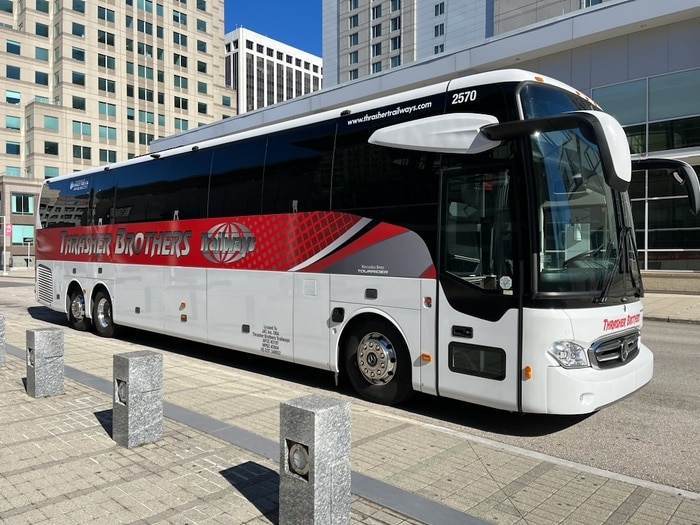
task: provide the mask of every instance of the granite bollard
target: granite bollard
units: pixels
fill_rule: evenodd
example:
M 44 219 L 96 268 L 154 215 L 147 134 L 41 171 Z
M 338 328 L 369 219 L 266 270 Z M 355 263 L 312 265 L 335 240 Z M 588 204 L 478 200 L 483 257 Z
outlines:
M 314 394 L 295 399 L 280 405 L 280 477 L 279 500 L 279 524 L 346 524 L 350 522 L 350 500 L 351 478 L 350 451 L 350 403 Z
M 41 329 L 26 330 L 26 354 L 27 392 L 31 397 L 38 398 L 64 394 L 64 334 L 62 330 L 57 328 L 45 328 Z
M 112 438 L 117 444 L 130 448 L 157 441 L 162 438 L 163 422 L 163 399 L 162 395 L 163 375 L 163 361 L 162 354 L 149 351 L 137 351 L 113 355 L 113 403 Z

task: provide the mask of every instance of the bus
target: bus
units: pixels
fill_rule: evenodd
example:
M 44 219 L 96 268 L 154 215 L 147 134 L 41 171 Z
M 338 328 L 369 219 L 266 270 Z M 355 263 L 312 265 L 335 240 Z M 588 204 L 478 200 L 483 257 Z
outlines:
M 653 354 L 641 341 L 643 291 L 627 190 L 632 171 L 629 147 L 622 127 L 587 97 L 558 81 L 521 70 L 504 70 L 476 74 L 250 129 L 46 180 L 41 191 L 36 234 L 36 301 L 66 314 L 69 326 L 110 338 L 121 325 L 309 366 L 345 376 L 361 398 L 384 404 L 399 404 L 416 391 L 520 413 L 577 414 L 593 412 L 638 390 L 653 377 Z M 687 188 L 693 214 L 700 204 L 697 177 L 690 166 L 677 162 L 674 174 Z

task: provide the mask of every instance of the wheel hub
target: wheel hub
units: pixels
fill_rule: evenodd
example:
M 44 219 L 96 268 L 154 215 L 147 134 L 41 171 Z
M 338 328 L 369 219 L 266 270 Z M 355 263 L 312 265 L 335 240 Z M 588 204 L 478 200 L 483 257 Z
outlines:
M 82 321 L 85 315 L 85 303 L 84 298 L 81 294 L 77 294 L 73 299 L 70 306 L 71 310 L 71 314 L 73 318 L 77 321 Z
M 363 377 L 369 382 L 373 384 L 387 384 L 393 379 L 395 371 L 396 361 L 396 355 L 392 344 L 383 334 L 377 333 L 369 333 L 360 342 L 358 346 L 357 357 L 357 362 L 359 370 Z
M 111 317 L 111 313 L 109 304 L 106 299 L 101 299 L 98 303 L 96 309 L 96 319 L 99 323 L 101 327 L 105 328 L 109 326 Z

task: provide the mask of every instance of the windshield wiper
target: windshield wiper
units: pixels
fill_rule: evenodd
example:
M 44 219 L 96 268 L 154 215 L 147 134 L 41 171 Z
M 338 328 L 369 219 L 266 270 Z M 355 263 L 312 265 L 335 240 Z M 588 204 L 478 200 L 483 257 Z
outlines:
M 618 246 L 615 261 L 609 272 L 606 283 L 600 295 L 595 302 L 600 303 L 606 303 L 617 271 L 624 273 L 622 268 L 620 266 L 622 262 L 623 252 L 627 254 L 627 238 L 631 231 L 629 227 L 622 225 L 618 233 Z

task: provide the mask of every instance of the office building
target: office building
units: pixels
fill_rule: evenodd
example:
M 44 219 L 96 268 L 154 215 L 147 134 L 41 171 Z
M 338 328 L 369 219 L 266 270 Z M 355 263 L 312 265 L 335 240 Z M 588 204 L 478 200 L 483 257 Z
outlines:
M 244 28 L 239 28 L 225 35 L 225 72 L 226 86 L 236 91 L 238 114 L 247 112 L 317 91 L 322 87 L 323 68 L 321 58 Z
M 235 114 L 235 94 L 224 87 L 223 0 L 105 0 L 0 0 L 0 213 L 11 226 L 5 240 L 15 265 L 29 264 L 31 257 L 38 189 L 44 179 L 92 166 L 111 163 L 146 153 L 152 140 L 210 123 Z

